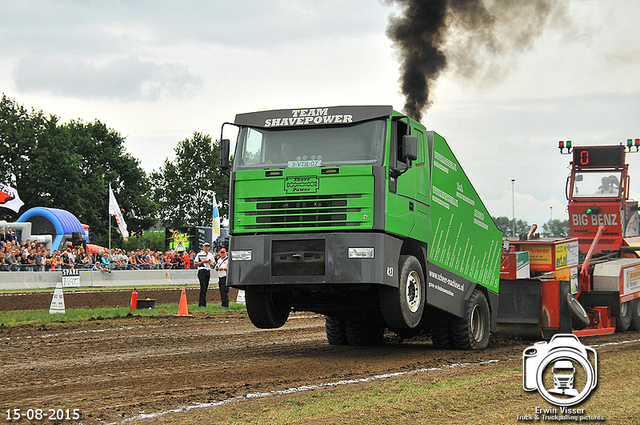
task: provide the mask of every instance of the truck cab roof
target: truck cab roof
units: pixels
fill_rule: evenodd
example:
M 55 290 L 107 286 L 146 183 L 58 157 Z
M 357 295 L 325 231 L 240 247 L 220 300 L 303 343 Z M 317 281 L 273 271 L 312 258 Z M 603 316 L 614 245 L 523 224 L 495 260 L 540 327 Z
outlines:
M 333 107 L 326 107 L 291 109 L 284 109 L 263 111 L 239 114 L 236 115 L 234 124 L 241 126 L 258 127 L 262 128 L 279 127 L 294 127 L 328 125 L 348 125 L 353 123 L 391 116 L 394 109 L 390 106 L 335 106 Z

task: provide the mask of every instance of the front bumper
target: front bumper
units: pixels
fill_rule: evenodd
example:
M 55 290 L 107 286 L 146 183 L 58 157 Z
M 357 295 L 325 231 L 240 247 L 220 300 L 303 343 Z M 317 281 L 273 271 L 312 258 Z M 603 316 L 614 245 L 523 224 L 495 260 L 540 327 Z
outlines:
M 287 285 L 382 284 L 392 286 L 398 286 L 398 262 L 402 241 L 389 234 L 373 233 L 326 233 L 243 235 L 235 235 L 230 238 L 230 257 L 227 281 L 229 285 L 241 288 L 253 285 Z M 349 258 L 349 248 L 374 248 L 373 258 Z M 244 255 L 242 260 L 234 259 L 234 252 L 250 251 L 250 256 Z

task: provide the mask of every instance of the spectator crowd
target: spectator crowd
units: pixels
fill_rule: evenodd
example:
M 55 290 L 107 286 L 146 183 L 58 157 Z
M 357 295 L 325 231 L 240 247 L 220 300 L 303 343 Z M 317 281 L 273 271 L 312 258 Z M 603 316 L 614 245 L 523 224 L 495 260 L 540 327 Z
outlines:
M 55 271 L 66 269 L 101 270 L 105 271 L 118 270 L 187 269 L 195 268 L 193 264 L 195 255 L 194 251 L 171 251 L 164 252 L 138 249 L 138 250 L 126 252 L 118 248 L 113 249 L 99 248 L 92 252 L 88 252 L 83 246 L 69 246 L 63 250 L 51 250 L 46 248 L 45 244 L 29 240 L 19 241 L 9 227 L 6 233 L 0 229 L 0 271 Z M 216 260 L 221 256 L 218 252 L 215 256 Z

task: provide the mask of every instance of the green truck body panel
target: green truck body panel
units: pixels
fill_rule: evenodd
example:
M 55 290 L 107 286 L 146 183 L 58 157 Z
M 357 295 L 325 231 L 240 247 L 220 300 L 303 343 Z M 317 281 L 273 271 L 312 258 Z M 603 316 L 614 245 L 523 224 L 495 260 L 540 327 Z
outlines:
M 240 128 L 231 179 L 230 247 L 229 284 L 241 288 L 256 285 L 293 290 L 314 287 L 313 291 L 334 290 L 335 286 L 398 285 L 398 260 L 401 254 L 413 254 L 423 263 L 428 304 L 462 317 L 466 300 L 477 284 L 485 287 L 491 301 L 499 289 L 499 273 L 502 235 L 443 137 L 386 106 L 347 107 L 338 107 L 267 111 L 237 115 L 235 124 Z M 404 133 L 416 136 L 418 145 L 417 159 L 404 162 L 400 156 Z M 347 251 L 351 248 L 374 248 L 374 258 L 352 258 Z M 293 308 L 327 311 L 313 306 L 313 300 Z M 288 154 L 290 144 L 299 152 Z M 243 252 L 235 258 L 233 252 Z
M 434 133 L 433 178 L 433 188 L 431 210 L 432 223 L 431 248 L 428 255 L 430 261 L 459 275 L 482 285 L 498 293 L 502 234 L 498 229 L 446 142 L 440 135 Z

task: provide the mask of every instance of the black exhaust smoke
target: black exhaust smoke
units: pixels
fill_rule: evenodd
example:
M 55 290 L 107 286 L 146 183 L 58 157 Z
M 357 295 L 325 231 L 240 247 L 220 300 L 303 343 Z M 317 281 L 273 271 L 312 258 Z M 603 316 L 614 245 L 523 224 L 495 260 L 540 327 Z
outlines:
M 419 121 L 422 116 L 422 111 L 430 106 L 432 102 L 429 96 L 430 87 L 447 65 L 446 54 L 441 50 L 445 39 L 447 0 L 395 0 L 395 2 L 406 6 L 402 17 L 391 16 L 387 31 L 387 35 L 395 44 L 401 59 L 401 90 L 405 97 L 404 112 L 410 117 Z
M 433 102 L 430 92 L 436 80 L 451 62 L 459 75 L 467 79 L 476 79 L 480 73 L 484 82 L 489 84 L 504 76 L 510 61 L 505 59 L 532 46 L 534 38 L 541 34 L 548 21 L 560 22 L 565 19 L 565 6 L 561 1 L 545 0 L 385 0 L 404 7 L 402 16 L 391 16 L 387 29 L 387 36 L 394 42 L 401 64 L 401 90 L 405 98 L 404 113 L 419 121 Z

